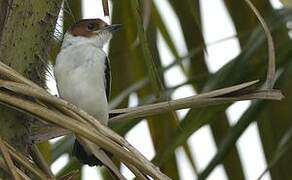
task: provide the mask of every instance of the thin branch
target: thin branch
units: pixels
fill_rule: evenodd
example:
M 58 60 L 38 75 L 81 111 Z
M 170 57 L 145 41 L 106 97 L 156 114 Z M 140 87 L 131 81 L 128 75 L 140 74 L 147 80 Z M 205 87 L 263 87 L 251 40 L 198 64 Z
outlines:
M 255 81 L 252 81 L 229 87 L 216 90 L 211 91 L 209 92 L 203 93 L 193 96 L 176 100 L 173 100 L 172 102 L 180 100 L 180 101 L 184 101 L 184 99 L 190 99 L 188 98 L 196 99 L 205 98 L 209 98 L 221 96 L 228 94 L 233 93 L 240 90 L 247 88 L 259 82 L 258 80 L 253 80 Z M 118 109 L 112 110 L 111 109 L 110 114 L 120 114 L 129 113 L 134 111 L 138 108 L 142 108 L 145 106 L 138 106 L 140 107 L 127 108 L 123 109 Z M 2 82 L 0 80 L 0 88 L 1 86 Z M 8 86 L 4 86 L 6 87 L 9 89 L 11 88 Z M 154 105 L 156 104 L 151 104 Z
M 20 178 L 18 174 L 15 166 L 12 160 L 8 150 L 4 143 L 3 142 L 1 136 L 0 138 L 0 149 L 2 153 L 3 157 L 14 180 L 20 180 Z
M 24 77 L 16 71 L 2 62 L 1 60 L 0 62 L 0 74 L 12 81 L 13 81 L 24 84 L 31 86 L 31 87 L 36 89 L 40 91 L 47 92 L 39 86 L 33 82 Z
M 147 176 L 146 176 L 138 170 L 135 166 L 128 164 L 125 165 L 132 171 L 132 173 L 138 178 L 136 179 L 144 180 L 148 180 Z
M 205 98 L 198 98 L 195 96 L 193 96 L 177 100 L 170 101 L 168 102 L 164 102 L 133 108 L 128 108 L 128 110 L 132 110 L 130 112 L 111 118 L 110 121 L 114 122 L 118 122 L 123 121 L 129 119 L 141 118 L 143 117 L 150 116 L 162 113 L 168 112 L 171 110 L 176 110 L 190 108 L 199 108 L 203 107 L 216 105 L 230 103 L 237 101 L 250 100 L 258 99 L 273 100 L 280 100 L 284 97 L 283 96 L 280 91 L 274 90 L 262 90 L 264 91 L 253 93 L 247 94 L 239 96 L 233 97 L 227 97 Z
M 15 167 L 17 172 L 22 179 L 27 180 L 31 180 L 24 172 L 19 169 L 20 168 Z M 0 168 L 1 168 L 8 173 L 11 173 L 9 169 L 3 159 L 0 159 Z
M 164 113 L 169 111 L 169 108 L 165 108 L 165 103 L 167 103 L 167 107 L 170 103 L 173 109 L 171 110 L 177 110 L 187 108 L 199 108 L 207 106 L 223 104 L 230 103 L 237 101 L 257 99 L 280 100 L 283 96 L 279 91 L 275 90 L 269 91 L 271 90 L 264 90 L 266 91 L 261 91 L 253 93 L 247 94 L 237 97 L 224 97 L 212 98 L 196 99 L 196 96 L 189 97 L 182 101 L 181 99 L 164 102 L 132 108 L 128 108 L 119 110 L 116 111 L 128 112 L 110 119 L 111 122 L 119 122 L 136 118 L 146 117 L 147 116 Z M 53 138 L 61 136 L 70 134 L 71 132 L 65 129 L 53 126 L 49 126 L 43 125 L 35 129 L 37 129 L 31 137 L 33 141 L 35 141 L 39 143 Z
M 71 118 L 60 113 L 55 112 L 47 108 L 32 102 L 16 97 L 10 95 L 4 92 L 0 91 L 0 100 L 3 104 L 8 105 L 17 109 L 21 111 L 29 113 L 32 115 L 42 119 L 46 121 L 57 125 L 64 128 L 68 129 L 81 136 L 88 139 L 94 143 L 115 155 L 123 161 L 127 163 L 132 164 L 141 170 L 148 174 L 154 178 L 163 179 L 170 179 L 163 174 L 152 164 L 145 158 L 141 159 L 136 157 L 143 156 L 139 154 L 139 156 L 133 154 L 123 148 L 107 137 L 100 133 L 90 131 L 91 127 L 83 124 Z M 137 153 L 137 150 L 133 151 L 130 147 L 131 152 Z
M 30 141 L 36 143 L 34 144 L 38 144 L 49 140 L 55 138 L 66 135 L 72 134 L 72 132 L 67 129 L 62 128 L 49 124 L 42 124 L 38 125 L 34 126 L 32 132 L 30 135 Z
M 143 1 L 143 26 L 146 31 L 147 29 L 148 28 L 151 17 L 152 9 L 152 2 L 153 4 L 152 0 L 147 0 Z
M 46 162 L 43 156 L 36 145 L 37 144 L 33 144 L 30 148 L 30 154 L 35 162 L 46 174 L 50 179 L 54 179 L 54 176 L 51 170 L 50 169 L 50 168 Z
M 25 157 L 14 149 L 11 145 L 4 141 L 3 141 L 5 145 L 9 150 L 9 151 L 13 158 L 19 162 L 25 167 L 37 176 L 41 178 L 42 179 L 48 179 L 48 177 L 37 167 L 33 164 Z
M 102 0 L 103 9 L 104 13 L 104 16 L 109 16 L 109 9 L 108 0 Z
M 54 102 L 53 104 L 60 109 L 63 110 L 71 111 L 78 115 L 86 121 L 92 125 L 85 125 L 74 119 L 69 118 L 70 120 L 68 121 L 68 116 L 64 116 L 60 117 L 61 113 L 53 114 L 57 112 L 50 111 L 48 116 L 45 112 L 45 117 L 41 116 L 36 118 L 42 119 L 48 122 L 54 123 L 67 129 L 74 128 L 70 130 L 72 130 L 76 133 L 75 131 L 77 126 L 81 128 L 81 133 L 85 132 L 86 138 L 92 141 L 99 145 L 99 141 L 103 138 L 105 141 L 107 147 L 101 146 L 102 147 L 110 152 L 112 151 L 119 157 L 117 154 L 121 155 L 121 161 L 125 158 L 130 161 L 126 163 L 133 163 L 138 169 L 144 171 L 142 172 L 154 178 L 167 179 L 169 178 L 163 174 L 138 151 L 133 147 L 124 139 L 120 136 L 115 133 L 111 130 L 104 126 L 98 121 L 88 114 L 75 106 L 67 102 L 62 100 L 50 95 L 44 90 L 32 82 L 25 78 L 9 67 L 4 64 L 0 62 L 0 74 L 1 74 L 11 80 L 18 82 L 20 82 L 33 87 L 32 89 L 35 88 L 35 93 L 45 98 L 50 102 Z M 48 110 L 47 106 L 43 107 L 37 104 L 24 100 L 20 98 L 20 101 L 28 103 L 26 108 L 29 108 L 30 112 L 28 109 L 22 109 L 18 107 L 18 103 L 9 102 L 13 104 L 6 104 L 19 110 L 31 113 L 32 115 L 36 115 L 34 112 L 35 108 L 39 108 L 40 111 L 38 115 L 42 114 L 44 110 Z M 8 99 L 13 97 L 5 93 L 4 99 L 8 98 Z M 94 127 L 97 129 L 90 134 L 88 131 Z M 77 130 L 80 134 L 80 130 L 78 127 Z M 55 121 L 55 119 L 59 119 L 57 123 Z M 119 143 L 122 147 L 115 143 L 115 142 Z M 94 132 L 98 135 L 93 136 Z M 64 117 L 67 121 L 69 122 L 64 121 Z M 125 148 L 129 151 L 125 151 L 124 147 Z M 66 127 L 67 124 L 70 128 Z M 47 98 L 51 96 L 51 99 Z M 98 133 L 98 131 L 102 133 Z M 106 138 L 108 137 L 112 139 Z M 108 148 L 112 150 L 108 150 Z M 110 140 L 113 139 L 114 141 Z
M 65 0 L 64 2 L 64 6 L 63 10 L 64 14 L 66 13 L 70 15 L 68 16 L 72 16 L 71 17 L 75 23 L 76 21 L 77 23 L 76 17 L 75 19 L 74 13 L 73 13 L 69 3 L 68 0 Z M 64 19 L 61 21 L 64 22 Z
M 44 90 L 32 82 L 22 76 L 6 65 L 0 62 L 0 74 L 15 82 L 0 80 L 0 88 L 7 89 L 4 91 L 0 90 L 0 102 L 15 109 L 31 114 L 41 121 L 45 121 L 74 132 L 78 136 L 85 138 L 95 144 L 112 153 L 116 156 L 138 176 L 144 175 L 149 176 L 155 179 L 170 179 L 163 174 L 139 152 L 134 148 L 124 139 L 110 129 L 104 126 L 98 121 L 84 111 L 65 101 L 49 94 Z M 268 99 L 279 100 L 284 96 L 277 90 L 254 91 L 247 93 L 243 91 L 259 81 L 253 81 L 238 85 L 213 91 L 190 97 L 172 101 L 167 101 L 149 105 L 133 108 L 115 110 L 110 112 L 119 112 L 124 114 L 115 117 L 111 120 L 134 118 L 142 117 L 172 110 L 194 107 L 200 107 L 225 103 L 241 100 L 260 99 Z M 29 100 L 22 96 L 34 97 L 36 103 Z M 17 93 L 13 95 L 9 94 L 11 91 Z
M 77 136 L 98 146 L 112 153 L 120 159 L 137 177 L 147 179 L 147 176 L 151 176 L 154 179 L 169 179 L 167 176 L 160 172 L 158 168 L 151 163 L 139 152 L 134 148 L 123 138 L 108 128 L 104 126 L 98 121 L 84 111 L 65 101 L 51 95 L 34 83 L 25 78 L 9 67 L 0 62 L 0 74 L 8 78 L 12 82 L 0 80 L 0 85 L 5 91 L 0 90 L 0 102 L 6 105 L 32 115 L 41 121 L 45 121 L 74 132 Z M 275 65 L 275 57 L 272 37 L 265 23 L 249 0 L 246 1 L 256 14 L 262 24 L 268 40 L 269 48 L 269 66 L 266 84 L 268 90 L 262 91 L 251 91 L 253 92 L 237 95 L 230 94 L 249 87 L 257 82 L 250 82 L 231 87 L 181 99 L 172 101 L 167 101 L 139 107 L 111 111 L 118 112 L 124 113 L 111 119 L 111 121 L 119 121 L 132 118 L 138 118 L 178 109 L 194 107 L 194 108 L 232 102 L 241 100 L 260 99 L 266 99 L 279 100 L 284 96 L 278 91 L 272 89 L 274 83 Z M 146 62 L 149 66 L 149 71 L 151 82 L 159 86 L 153 86 L 154 89 L 161 86 L 160 80 L 155 75 L 157 71 L 150 52 L 148 46 L 139 12 L 139 5 L 137 0 L 131 0 L 132 8 L 135 15 L 138 31 L 142 46 L 143 53 L 146 58 Z M 9 160 L 9 153 L 17 160 L 34 173 L 43 179 L 47 178 L 46 175 L 15 150 L 11 150 L 12 146 L 4 145 L 8 147 L 8 162 Z M 104 13 L 108 15 L 108 0 L 103 0 Z M 36 98 L 36 103 L 24 98 L 23 95 Z M 161 89 L 156 89 L 156 94 Z M 4 147 L 0 146 L 2 152 Z M 11 91 L 16 94 L 11 95 Z M 14 169 L 14 174 L 17 170 Z
M 66 173 L 65 175 L 58 178 L 58 180 L 72 180 L 79 179 L 76 177 L 80 175 L 80 174 L 79 170 L 74 170 L 70 171 L 67 175 Z
M 117 107 L 132 93 L 137 91 L 146 85 L 150 81 L 147 79 L 143 79 L 141 80 L 140 80 L 131 85 L 127 88 L 123 90 L 123 91 L 119 93 L 119 95 L 113 98 L 109 103 L 109 108 L 112 109 L 116 108 Z
M 17 83 L 10 82 L 6 81 L 1 81 L 0 79 L 0 87 L 4 87 L 12 91 L 20 93 L 22 92 L 23 95 L 28 95 L 39 98 L 43 100 L 45 100 L 51 103 L 55 103 L 55 104 L 67 107 L 72 110 L 77 110 L 75 109 L 77 108 L 72 105 L 68 104 L 68 103 L 48 94 L 43 94 L 37 90 L 29 87 L 28 86 Z M 142 161 L 146 162 L 147 160 L 137 151 L 128 143 L 121 138 L 117 136 L 114 139 L 121 144 L 122 144 L 132 150 L 138 156 L 142 159 L 145 159 Z M 84 117 L 89 119 L 91 123 L 99 129 L 101 129 L 100 126 L 100 125 L 95 124 L 98 122 L 94 119 L 86 117 L 85 112 L 81 112 L 80 110 L 79 114 L 83 115 Z M 115 134 L 111 131 L 107 130 L 106 131 L 112 134 Z M 61 109 L 67 111 L 64 113 L 70 113 L 65 109 Z M 83 120 L 79 118 L 79 122 Z
M 274 85 L 275 81 L 275 73 L 276 69 L 275 62 L 276 57 L 275 54 L 275 49 L 272 36 L 270 31 L 265 21 L 257 9 L 250 0 L 245 0 L 245 1 L 252 10 L 260 22 L 266 36 L 268 45 L 268 58 L 269 60 L 268 65 L 267 78 L 265 84 L 265 88 L 270 89 L 272 89 Z
M 244 89 L 249 88 L 259 82 L 258 80 L 244 83 L 226 88 L 220 89 L 205 93 L 175 100 L 161 102 L 153 104 L 130 108 L 110 110 L 110 114 L 121 114 L 110 119 L 110 122 L 114 122 L 121 121 L 149 116 L 151 115 L 164 113 L 169 111 L 169 105 L 171 105 L 171 110 L 175 110 L 187 108 L 200 108 L 206 106 L 215 105 L 234 102 L 235 101 L 247 100 L 258 99 L 268 99 L 279 100 L 283 98 L 283 96 L 280 91 L 276 90 L 255 91 L 248 94 L 244 94 L 240 96 L 230 96 L 230 94 L 237 93 Z M 67 130 L 52 126 L 46 125 L 37 128 L 36 127 L 37 131 L 30 137 L 34 140 L 40 142 L 56 137 L 64 135 L 71 133 Z M 14 90 L 14 92 L 19 92 L 21 91 L 16 83 L 6 82 L 5 85 L 0 81 L 0 86 L 6 87 L 7 89 Z M 25 93 L 30 95 L 30 90 L 25 88 Z M 41 97 L 36 94 L 33 96 L 41 98 Z

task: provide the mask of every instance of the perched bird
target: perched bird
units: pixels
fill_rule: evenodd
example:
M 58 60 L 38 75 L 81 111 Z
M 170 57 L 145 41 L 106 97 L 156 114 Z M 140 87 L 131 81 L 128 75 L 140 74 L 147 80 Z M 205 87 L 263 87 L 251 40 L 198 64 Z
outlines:
M 56 79 L 57 87 L 60 97 L 82 109 L 99 120 L 102 124 L 107 125 L 108 121 L 108 103 L 111 86 L 111 74 L 109 60 L 102 48 L 112 37 L 112 33 L 120 29 L 121 25 L 117 24 L 109 25 L 100 19 L 84 19 L 71 26 L 64 36 L 61 50 L 58 54 L 54 68 L 54 74 Z M 77 157 L 81 163 L 91 165 L 89 166 L 99 165 L 100 161 L 76 140 L 73 149 L 73 155 Z

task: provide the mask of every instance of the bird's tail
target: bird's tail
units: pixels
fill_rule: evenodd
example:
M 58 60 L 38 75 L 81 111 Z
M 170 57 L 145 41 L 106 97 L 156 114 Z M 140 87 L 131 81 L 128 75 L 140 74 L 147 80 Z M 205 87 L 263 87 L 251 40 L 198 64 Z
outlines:
M 87 152 L 86 151 L 82 145 L 77 141 L 79 140 L 75 140 L 75 142 L 73 148 L 72 154 L 83 164 L 86 164 L 90 166 L 99 166 L 103 165 L 101 161 L 97 159 L 94 155 Z

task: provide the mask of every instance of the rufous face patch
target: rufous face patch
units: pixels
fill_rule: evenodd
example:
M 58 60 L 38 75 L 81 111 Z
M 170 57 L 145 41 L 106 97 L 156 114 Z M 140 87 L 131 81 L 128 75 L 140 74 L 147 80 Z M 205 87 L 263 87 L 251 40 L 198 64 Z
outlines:
M 96 31 L 100 30 L 108 26 L 109 25 L 100 19 L 84 19 L 82 20 L 81 20 L 72 26 L 71 27 L 69 30 L 70 33 L 74 36 L 80 36 L 87 37 L 91 37 L 96 35 Z

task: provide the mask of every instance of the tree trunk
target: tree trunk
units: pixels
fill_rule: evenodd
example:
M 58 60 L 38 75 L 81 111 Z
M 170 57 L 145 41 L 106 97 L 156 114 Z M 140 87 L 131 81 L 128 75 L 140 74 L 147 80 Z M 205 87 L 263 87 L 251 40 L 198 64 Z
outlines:
M 45 87 L 45 74 L 50 44 L 50 39 L 52 38 L 56 22 L 61 5 L 61 0 L 12 0 L 0 0 L 0 56 L 0 60 L 31 80 L 44 87 Z M 29 117 L 24 114 L 5 106 L 1 105 L 0 108 L 0 136 L 16 148 L 20 152 L 28 156 L 28 148 L 31 143 L 28 137 L 30 131 L 29 124 Z M 4 174 L 0 168 L 0 176 L 4 177 Z

